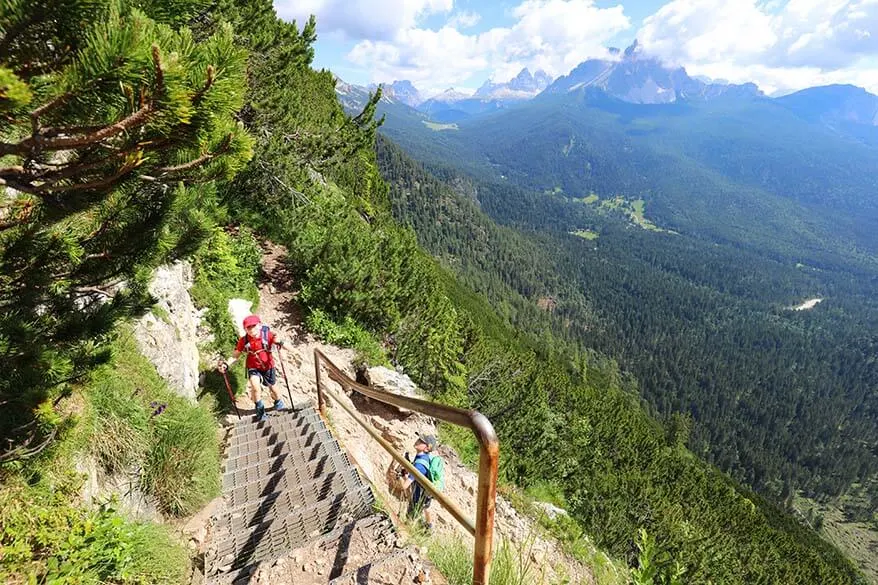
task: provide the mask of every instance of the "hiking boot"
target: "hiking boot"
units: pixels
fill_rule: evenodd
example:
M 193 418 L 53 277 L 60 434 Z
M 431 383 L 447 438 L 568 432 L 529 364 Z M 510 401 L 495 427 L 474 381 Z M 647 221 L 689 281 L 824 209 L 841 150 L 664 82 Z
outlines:
M 261 400 L 256 402 L 256 413 L 255 417 L 256 421 L 264 421 L 268 419 L 263 402 Z
M 282 399 L 279 399 L 274 401 L 274 410 L 278 412 L 279 412 L 285 409 L 285 407 L 284 403 Z

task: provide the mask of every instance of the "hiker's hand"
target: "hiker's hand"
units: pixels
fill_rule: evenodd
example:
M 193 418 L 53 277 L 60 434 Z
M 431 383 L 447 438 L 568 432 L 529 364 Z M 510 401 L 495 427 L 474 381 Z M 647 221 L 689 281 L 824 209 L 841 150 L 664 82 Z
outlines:
M 285 344 L 284 340 L 277 340 L 276 339 L 275 344 L 279 349 L 284 349 L 284 344 Z
M 219 371 L 224 374 L 228 369 L 229 365 L 226 361 L 221 359 L 219 361 L 217 366 Z

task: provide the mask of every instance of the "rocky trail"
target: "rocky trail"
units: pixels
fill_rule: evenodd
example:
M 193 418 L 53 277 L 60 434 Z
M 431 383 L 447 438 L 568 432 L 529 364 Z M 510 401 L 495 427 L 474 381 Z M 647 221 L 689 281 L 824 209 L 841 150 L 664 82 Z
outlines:
M 314 353 L 315 347 L 354 379 L 353 351 L 324 344 L 304 332 L 289 275 L 285 273 L 282 247 L 266 244 L 258 313 L 288 345 L 282 353 L 296 414 L 274 413 L 267 423 L 238 422 L 232 414 L 226 432 L 226 480 L 235 472 L 242 481 L 257 481 L 261 472 L 278 474 L 237 492 L 237 497 L 250 497 L 245 506 L 227 489 L 222 500 L 215 503 L 204 545 L 208 582 L 248 582 L 263 585 L 346 583 L 400 584 L 405 583 L 447 583 L 426 558 L 424 541 L 409 538 L 409 527 L 398 520 L 405 510 L 406 497 L 395 489 L 395 465 L 389 455 L 342 408 L 329 408 L 328 426 L 316 416 Z M 534 521 L 518 513 L 504 498 L 498 496 L 495 523 L 498 544 L 502 537 L 525 553 L 529 583 L 595 583 L 589 568 L 566 556 L 555 541 L 545 538 Z M 358 395 L 347 395 L 330 381 L 337 393 L 401 452 L 412 449 L 417 432 L 437 433 L 435 421 L 420 414 L 402 413 Z M 270 536 L 285 529 L 293 535 L 295 522 L 279 504 L 288 492 L 296 491 L 294 476 L 320 492 L 320 498 L 330 493 L 341 494 L 329 516 L 318 518 L 308 510 L 300 514 L 304 528 L 320 527 L 310 540 Z M 475 517 L 476 474 L 463 465 L 452 449 L 440 445 L 438 452 L 446 461 L 446 492 L 470 517 Z M 231 527 L 265 535 L 262 540 L 274 538 L 281 548 L 233 565 L 235 556 L 227 552 L 225 561 L 220 557 Z M 472 539 L 444 509 L 434 502 L 435 524 L 433 538 L 458 537 L 471 549 Z M 416 391 L 408 378 L 383 368 L 369 370 L 370 383 L 385 389 Z M 362 503 L 349 495 L 368 483 L 382 512 L 362 509 Z M 322 462 L 303 477 L 289 471 L 278 472 L 278 465 L 306 467 L 333 458 L 339 468 L 327 474 Z M 246 395 L 237 398 L 242 413 L 253 411 L 253 405 Z M 272 514 L 283 521 L 260 529 Z M 246 478 L 232 465 L 249 464 Z M 241 449 L 258 444 L 259 448 L 245 454 Z M 245 542 L 242 550 L 256 550 Z M 301 455 L 312 462 L 293 460 Z M 286 388 L 279 379 L 286 403 Z M 336 481 L 343 474 L 347 483 Z

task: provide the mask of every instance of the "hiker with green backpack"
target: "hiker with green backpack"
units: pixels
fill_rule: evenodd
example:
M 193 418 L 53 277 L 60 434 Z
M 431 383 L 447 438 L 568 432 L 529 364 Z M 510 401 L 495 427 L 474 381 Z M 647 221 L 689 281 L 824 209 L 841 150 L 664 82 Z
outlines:
M 437 441 L 433 435 L 418 433 L 418 437 L 414 445 L 417 454 L 411 464 L 428 479 L 436 490 L 443 491 L 445 486 L 444 475 L 444 462 L 440 456 L 431 454 L 437 448 Z M 433 522 L 430 507 L 432 498 L 416 479 L 413 474 L 407 473 L 401 486 L 404 491 L 414 484 L 408 508 L 408 518 L 413 519 L 423 511 L 426 530 L 429 532 L 432 528 Z

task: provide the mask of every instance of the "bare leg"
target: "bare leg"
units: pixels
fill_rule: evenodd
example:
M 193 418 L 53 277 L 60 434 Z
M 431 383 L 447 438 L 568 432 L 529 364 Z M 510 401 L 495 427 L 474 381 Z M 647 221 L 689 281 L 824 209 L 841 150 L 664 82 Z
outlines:
M 280 395 L 277 390 L 277 386 L 276 384 L 274 385 L 270 385 L 269 388 L 270 395 L 273 401 L 275 401 L 275 402 L 280 399 Z
M 248 381 L 248 385 L 250 390 L 250 397 L 254 404 L 260 399 L 261 383 L 261 377 L 258 375 L 254 375 L 249 377 Z

